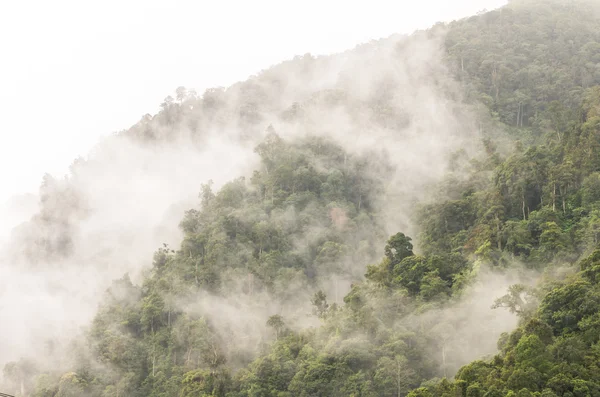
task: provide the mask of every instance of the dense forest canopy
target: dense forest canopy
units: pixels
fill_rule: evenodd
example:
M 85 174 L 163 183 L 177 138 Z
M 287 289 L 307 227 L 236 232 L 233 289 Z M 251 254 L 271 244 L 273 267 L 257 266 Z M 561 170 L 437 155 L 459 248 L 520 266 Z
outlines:
M 65 273 L 92 268 L 113 278 L 85 331 L 66 339 L 47 337 L 35 343 L 36 351 L 8 362 L 3 369 L 2 389 L 18 396 L 52 397 L 79 396 L 221 396 L 225 397 L 310 396 L 600 396 L 600 286 L 600 6 L 597 2 L 513 0 L 505 7 L 402 37 L 393 37 L 365 44 L 345 53 L 323 57 L 301 56 L 273 67 L 231 87 L 210 89 L 201 95 L 181 87 L 164 101 L 160 111 L 103 142 L 89 158 L 76 160 L 67 178 L 43 177 L 37 215 L 14 231 L 7 256 L 21 271 L 42 272 L 49 267 Z M 133 193 L 154 175 L 166 184 L 128 201 L 125 193 L 101 193 L 99 186 L 128 185 Z M 133 253 L 165 236 L 176 237 L 140 262 Z M 148 216 L 160 224 L 163 218 L 177 219 L 178 233 L 165 226 L 146 231 Z M 240 164 L 226 171 L 217 168 L 226 163 Z M 146 216 L 139 208 L 161 208 Z M 221 179 L 215 184 L 208 174 L 214 171 Z M 190 204 L 188 188 L 198 196 Z

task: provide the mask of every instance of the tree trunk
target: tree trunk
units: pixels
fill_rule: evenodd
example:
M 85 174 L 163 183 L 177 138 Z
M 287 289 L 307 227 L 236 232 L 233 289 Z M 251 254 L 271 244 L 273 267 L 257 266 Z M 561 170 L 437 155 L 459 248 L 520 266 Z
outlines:
M 191 346 L 188 350 L 187 355 L 186 361 L 185 364 L 187 365 L 189 364 L 191 360 L 191 356 L 193 349 Z
M 401 377 L 400 375 L 401 371 L 400 364 L 397 359 L 397 375 L 396 373 L 397 378 L 396 380 L 397 386 L 397 396 L 400 397 L 401 397 Z
M 524 110 L 524 106 L 521 102 L 520 107 L 521 107 L 520 118 L 520 127 L 523 127 Z
M 442 361 L 443 367 L 444 377 L 447 378 L 446 357 L 445 344 L 445 342 L 443 342 L 442 347 Z
M 152 359 L 152 375 L 154 378 L 155 374 L 155 363 L 156 359 L 155 352 L 153 352 Z
M 497 234 L 497 238 L 498 250 L 501 251 L 502 251 L 502 246 L 501 227 L 500 228 L 501 223 L 500 220 L 497 214 L 496 213 L 495 219 L 496 217 Z
M 497 102 L 499 95 L 498 76 L 497 67 L 494 63 L 492 74 L 492 83 L 495 89 L 495 99 Z
M 213 360 L 212 365 L 215 369 L 218 363 L 218 352 L 215 345 L 213 343 L 212 347 L 213 353 Z
M 566 185 L 564 188 L 564 192 L 563 193 L 563 188 L 559 186 L 559 192 L 561 196 L 562 205 L 563 213 L 566 213 L 566 203 L 565 198 L 567 191 L 567 189 Z

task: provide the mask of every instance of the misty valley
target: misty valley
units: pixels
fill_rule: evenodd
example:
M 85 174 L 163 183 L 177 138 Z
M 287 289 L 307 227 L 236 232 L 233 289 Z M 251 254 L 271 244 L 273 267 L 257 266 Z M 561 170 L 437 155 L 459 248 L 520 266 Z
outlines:
M 156 115 L 147 114 L 129 128 L 101 139 L 87 156 L 75 159 L 66 176 L 45 174 L 36 197 L 22 197 L 10 204 L 7 214 L 29 205 L 35 212 L 0 241 L 0 276 L 6 285 L 0 293 L 0 391 L 14 397 L 323 397 L 328 396 L 387 397 L 600 397 L 600 3 L 595 0 L 511 0 L 506 6 L 424 30 L 365 43 L 345 52 L 324 56 L 302 55 L 273 66 L 230 87 L 209 89 L 201 94 L 181 86 L 165 99 Z

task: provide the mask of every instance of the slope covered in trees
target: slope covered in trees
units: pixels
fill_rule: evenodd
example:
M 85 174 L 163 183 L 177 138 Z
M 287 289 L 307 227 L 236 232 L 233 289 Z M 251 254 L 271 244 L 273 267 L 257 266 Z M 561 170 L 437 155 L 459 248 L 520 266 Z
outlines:
M 510 333 L 503 334 L 498 343 L 500 353 L 489 361 L 476 361 L 460 369 L 454 382 L 444 380 L 435 385 L 420 388 L 411 392 L 408 396 L 549 396 L 593 396 L 600 395 L 598 356 L 600 329 L 598 325 L 599 301 L 597 275 L 600 256 L 600 248 L 579 262 L 579 271 L 561 280 L 555 280 L 534 288 L 516 285 L 512 287 L 507 295 L 498 300 L 497 305 L 506 307 L 520 316 L 520 326 Z
M 201 186 L 197 208 L 187 210 L 180 224 L 183 237 L 178 247 L 161 246 L 139 284 L 126 275 L 111 284 L 87 333 L 60 352 L 61 364 L 50 368 L 25 358 L 5 365 L 3 383 L 11 391 L 30 396 L 437 396 L 600 396 L 597 364 L 599 339 L 597 274 L 600 238 L 600 20 L 596 3 L 514 1 L 506 7 L 403 38 L 367 44 L 345 54 L 325 58 L 299 57 L 225 90 L 209 90 L 200 97 L 180 88 L 175 98 L 167 98 L 157 116 L 147 116 L 120 136 L 152 148 L 183 140 L 190 145 L 207 145 L 214 133 L 227 135 L 241 146 L 252 148 L 260 160 L 251 176 L 237 178 L 214 191 L 209 181 Z M 72 179 L 58 182 L 49 177 L 44 180 L 40 213 L 20 229 L 18 251 L 31 265 L 46 257 L 68 258 L 76 248 L 78 220 L 91 212 Z M 497 277 L 524 268 L 544 274 L 537 286 L 516 284 L 495 302 L 496 311 L 470 313 L 469 295 L 487 265 Z M 497 334 L 502 307 L 518 316 L 518 328 L 500 336 L 496 350 L 486 343 Z M 367 83 L 351 75 L 372 67 L 381 75 Z M 69 203 L 70 212 L 55 212 L 56 203 Z M 481 140 L 481 154 L 474 144 L 458 150 L 472 140 Z M 368 151 L 357 148 L 375 138 Z M 422 66 L 438 56 L 441 62 Z M 300 77 L 286 81 L 287 73 Z

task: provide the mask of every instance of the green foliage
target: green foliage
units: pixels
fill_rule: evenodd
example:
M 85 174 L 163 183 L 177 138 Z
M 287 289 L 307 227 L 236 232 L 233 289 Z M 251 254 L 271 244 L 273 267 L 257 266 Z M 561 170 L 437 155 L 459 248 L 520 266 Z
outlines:
M 467 382 L 467 389 L 480 390 L 490 393 L 500 391 L 506 395 L 537 395 L 545 396 L 568 395 L 600 395 L 600 387 L 596 362 L 600 358 L 599 351 L 595 348 L 600 340 L 600 324 L 597 313 L 600 309 L 600 302 L 598 298 L 599 286 L 584 279 L 585 271 L 561 283 L 553 283 L 546 287 L 538 309 L 531 309 L 526 321 L 508 336 L 504 336 L 499 344 L 501 351 L 491 362 L 476 362 L 462 368 L 458 373 L 453 387 L 459 388 L 459 381 Z M 513 310 L 523 305 L 520 295 L 525 289 L 521 286 L 511 289 L 511 294 L 499 301 Z M 597 255 L 597 251 L 580 261 L 581 268 L 586 268 L 586 264 L 592 262 Z M 541 294 L 541 290 L 534 293 Z
M 414 246 L 410 243 L 411 239 L 402 233 L 398 233 L 389 239 L 385 248 L 385 254 L 389 261 L 392 268 L 399 263 L 405 258 L 414 255 L 412 250 Z

